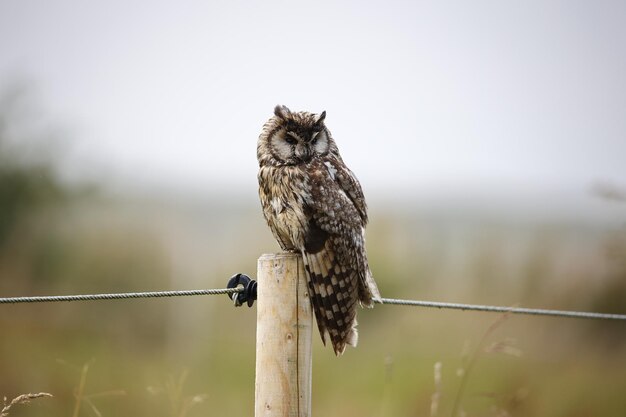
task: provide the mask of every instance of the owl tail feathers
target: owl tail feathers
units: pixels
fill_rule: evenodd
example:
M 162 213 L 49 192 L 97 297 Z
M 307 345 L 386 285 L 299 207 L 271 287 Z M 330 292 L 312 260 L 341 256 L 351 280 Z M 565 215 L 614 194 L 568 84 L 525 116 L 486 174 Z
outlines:
M 308 278 L 309 294 L 318 327 L 323 343 L 326 344 L 326 336 L 328 335 L 336 355 L 341 355 L 345 350 L 346 345 L 356 346 L 358 341 L 356 314 L 357 288 L 355 288 L 356 280 L 348 274 L 343 274 L 343 267 L 334 264 L 334 257 L 332 252 L 323 247 L 320 251 L 313 253 L 303 252 L 303 258 Z
M 322 341 L 326 346 L 326 336 L 328 335 L 331 341 L 334 352 L 337 356 L 341 356 L 344 352 L 347 345 L 354 347 L 356 347 L 358 343 L 358 337 L 357 322 L 356 318 L 355 318 L 350 329 L 346 335 L 342 337 L 333 336 L 325 327 L 323 334 L 320 330 L 322 337 Z
M 339 356 L 343 354 L 347 345 L 354 347 L 356 347 L 358 343 L 358 331 L 356 327 L 357 323 L 356 316 L 353 321 L 352 326 L 345 338 L 345 340 L 339 340 L 337 341 L 331 338 L 333 345 L 333 349 L 336 355 Z

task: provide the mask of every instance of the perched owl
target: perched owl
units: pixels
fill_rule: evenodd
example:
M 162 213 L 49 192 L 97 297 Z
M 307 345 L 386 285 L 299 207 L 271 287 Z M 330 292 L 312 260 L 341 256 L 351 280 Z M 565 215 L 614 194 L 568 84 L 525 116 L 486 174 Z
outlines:
M 329 335 L 336 355 L 343 354 L 346 344 L 356 346 L 358 340 L 356 314 L 357 303 L 371 308 L 375 300 L 380 300 L 380 295 L 368 265 L 364 233 L 367 217 L 366 205 L 360 184 L 354 175 L 343 162 L 333 138 L 323 122 L 327 113 L 291 112 L 286 106 L 275 106 L 274 115 L 263 127 L 257 146 L 259 192 L 264 215 L 273 234 L 282 249 L 301 252 L 308 278 L 309 294 L 323 343 Z

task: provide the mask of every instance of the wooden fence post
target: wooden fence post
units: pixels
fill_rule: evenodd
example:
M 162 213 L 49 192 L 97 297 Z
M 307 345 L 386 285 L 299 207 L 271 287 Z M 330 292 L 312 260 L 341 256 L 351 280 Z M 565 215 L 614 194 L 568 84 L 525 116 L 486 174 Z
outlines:
M 300 255 L 292 253 L 264 254 L 258 260 L 256 361 L 255 400 L 255 417 L 311 417 L 311 384 L 312 354 L 311 349 L 312 315 L 303 263 Z

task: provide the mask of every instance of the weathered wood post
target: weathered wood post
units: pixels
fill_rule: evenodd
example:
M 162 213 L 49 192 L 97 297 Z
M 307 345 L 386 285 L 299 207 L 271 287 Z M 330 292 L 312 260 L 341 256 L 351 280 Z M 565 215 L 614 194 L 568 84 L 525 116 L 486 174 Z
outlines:
M 299 254 L 289 253 L 264 254 L 258 259 L 257 286 L 256 379 L 255 384 L 255 417 L 311 417 L 311 391 L 312 357 L 311 347 L 312 315 L 302 259 Z

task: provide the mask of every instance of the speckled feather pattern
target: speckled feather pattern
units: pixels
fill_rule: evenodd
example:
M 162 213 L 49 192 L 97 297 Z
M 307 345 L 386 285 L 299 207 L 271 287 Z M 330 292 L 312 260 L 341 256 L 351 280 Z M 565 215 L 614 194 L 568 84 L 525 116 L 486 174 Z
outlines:
M 319 115 L 306 112 L 291 113 L 286 107 L 277 106 L 274 116 L 264 126 L 258 142 L 257 153 L 259 164 L 259 193 L 264 215 L 273 234 L 283 250 L 301 251 L 308 278 L 309 294 L 321 336 L 325 344 L 328 335 L 336 355 L 343 353 L 347 344 L 356 346 L 358 339 L 356 315 L 357 303 L 370 308 L 380 296 L 370 271 L 366 254 L 364 233 L 367 220 L 367 208 L 359 182 L 343 162 L 333 139 L 323 122 L 326 113 Z

